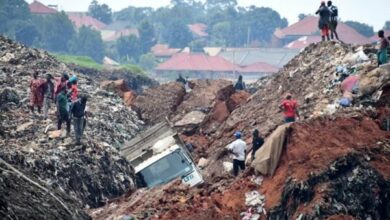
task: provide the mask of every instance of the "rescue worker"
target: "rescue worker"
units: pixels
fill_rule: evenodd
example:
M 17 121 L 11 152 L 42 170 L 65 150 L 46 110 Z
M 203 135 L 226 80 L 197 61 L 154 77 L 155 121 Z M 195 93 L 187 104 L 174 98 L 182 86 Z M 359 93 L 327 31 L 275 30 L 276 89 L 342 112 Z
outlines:
M 390 42 L 384 34 L 384 32 L 385 31 L 381 30 L 378 32 L 378 36 L 380 40 L 380 42 L 379 49 L 377 55 L 378 66 L 381 65 L 385 64 L 388 62 L 388 58 L 387 55 L 388 49 L 390 45 Z
M 46 81 L 43 88 L 44 98 L 44 119 L 46 120 L 48 117 L 48 112 L 52 102 L 54 102 L 54 84 L 52 81 L 53 78 L 51 74 L 47 74 L 46 79 Z
M 285 99 L 284 99 L 279 107 L 284 113 L 284 119 L 285 123 L 295 122 L 296 121 L 296 117 L 299 119 L 298 105 L 296 100 L 292 99 L 292 95 L 289 93 L 287 93 Z
M 240 168 L 242 171 L 245 170 L 245 166 L 246 148 L 246 144 L 241 138 L 242 135 L 241 132 L 237 131 L 234 135 L 236 139 L 236 140 L 227 146 L 227 150 L 233 155 L 233 172 L 234 176 L 237 176 Z
M 261 148 L 261 147 L 264 143 L 264 139 L 260 136 L 259 131 L 260 130 L 256 129 L 253 131 L 252 144 L 252 162 L 255 158 L 255 154 L 257 150 Z
M 71 109 L 71 113 L 73 120 L 74 129 L 76 142 L 76 146 L 81 144 L 81 139 L 83 135 L 86 123 L 86 108 L 87 98 L 85 95 L 81 95 L 79 99 L 72 103 Z
M 43 80 L 38 78 L 38 73 L 36 70 L 33 74 L 33 78 L 30 82 L 30 109 L 33 114 L 34 112 L 35 107 L 37 107 L 38 111 L 38 113 L 41 113 L 41 109 L 43 105 L 43 84 L 46 82 Z
M 234 85 L 235 90 L 242 90 L 246 89 L 245 82 L 244 84 L 242 75 L 239 75 L 238 81 L 236 82 L 235 87 Z
M 336 29 L 337 29 L 338 21 L 338 9 L 334 4 L 333 6 L 332 1 L 328 1 L 327 3 L 328 9 L 329 9 L 331 13 L 330 16 L 330 26 L 329 24 L 331 35 L 331 39 L 333 40 L 335 36 L 338 41 L 339 39 Z
M 62 124 L 64 122 L 66 122 L 66 136 L 69 136 L 70 132 L 70 123 L 71 123 L 68 110 L 68 102 L 66 92 L 66 87 L 61 87 L 61 91 L 59 91 L 59 93 L 56 99 L 57 101 L 57 129 L 60 130 L 61 130 Z
M 329 35 L 329 31 L 330 17 L 331 13 L 327 6 L 325 5 L 325 1 L 322 1 L 320 7 L 317 11 L 316 14 L 319 14 L 320 18 L 319 21 L 319 28 L 321 31 L 322 41 L 325 41 L 325 37 L 328 40 L 330 40 Z

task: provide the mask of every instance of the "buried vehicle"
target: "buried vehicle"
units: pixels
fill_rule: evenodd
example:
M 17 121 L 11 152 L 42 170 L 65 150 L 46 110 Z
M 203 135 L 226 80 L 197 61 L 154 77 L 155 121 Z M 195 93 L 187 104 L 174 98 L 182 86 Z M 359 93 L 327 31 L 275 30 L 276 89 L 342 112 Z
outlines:
M 165 184 L 180 177 L 183 183 L 191 187 L 204 182 L 202 176 L 194 162 L 189 151 L 177 133 L 172 128 L 168 121 L 164 121 L 158 124 L 157 124 L 128 142 L 126 144 L 121 150 L 121 154 L 128 160 L 135 170 L 137 186 L 140 187 L 147 187 L 149 188 Z

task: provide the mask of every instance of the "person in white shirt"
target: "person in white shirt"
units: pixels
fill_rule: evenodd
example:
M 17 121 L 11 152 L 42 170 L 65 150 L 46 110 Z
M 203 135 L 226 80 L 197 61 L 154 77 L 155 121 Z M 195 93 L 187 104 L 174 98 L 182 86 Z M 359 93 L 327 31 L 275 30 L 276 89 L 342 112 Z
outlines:
M 246 143 L 241 139 L 241 132 L 237 131 L 234 135 L 236 138 L 237 139 L 227 146 L 228 151 L 233 155 L 233 172 L 234 176 L 237 176 L 240 168 L 243 172 L 244 169 L 245 171 L 246 146 L 247 147 Z

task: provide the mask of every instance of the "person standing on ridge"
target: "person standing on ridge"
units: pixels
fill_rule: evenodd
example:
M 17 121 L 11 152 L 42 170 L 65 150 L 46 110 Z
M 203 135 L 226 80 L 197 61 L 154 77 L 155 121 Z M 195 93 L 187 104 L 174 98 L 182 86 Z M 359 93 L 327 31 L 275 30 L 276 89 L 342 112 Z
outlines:
M 384 34 L 384 32 L 385 31 L 381 30 L 378 32 L 378 36 L 380 40 L 380 44 L 379 49 L 377 55 L 378 66 L 381 65 L 386 64 L 388 61 L 387 53 L 390 45 L 390 42 Z
M 329 24 L 331 35 L 331 39 L 333 40 L 335 36 L 338 41 L 339 39 L 336 29 L 337 29 L 338 21 L 338 9 L 334 4 L 333 6 L 332 1 L 328 1 L 327 4 L 328 7 L 331 13 L 330 18 L 330 26 Z
M 245 82 L 244 84 L 242 75 L 239 75 L 238 81 L 236 82 L 235 87 L 234 85 L 235 90 L 242 90 L 246 89 Z
M 62 87 L 56 99 L 57 101 L 57 125 L 57 129 L 60 130 L 63 122 L 66 122 L 66 136 L 69 136 L 70 132 L 70 123 L 71 123 L 68 110 L 68 102 L 66 92 L 66 87 Z
M 257 150 L 261 148 L 264 143 L 264 139 L 260 136 L 259 131 L 260 130 L 256 129 L 253 131 L 252 144 L 252 162 L 255 158 L 255 154 Z
M 298 105 L 296 100 L 292 99 L 292 95 L 290 93 L 286 93 L 286 98 L 284 99 L 279 107 L 284 113 L 284 119 L 285 123 L 295 122 L 297 116 L 299 120 L 299 118 Z
M 320 17 L 319 22 L 319 28 L 321 31 L 322 41 L 325 41 L 325 37 L 328 40 L 330 40 L 329 35 L 329 29 L 330 19 L 331 13 L 327 6 L 326 7 L 325 1 L 322 1 L 320 7 L 317 11 L 316 14 L 319 14 Z
M 43 105 L 43 84 L 46 82 L 43 80 L 38 78 L 38 73 L 36 70 L 33 74 L 33 78 L 30 82 L 30 109 L 33 114 L 34 112 L 34 108 L 37 107 L 38 111 L 38 113 L 41 113 L 41 109 Z
M 235 141 L 234 141 L 226 147 L 229 152 L 233 155 L 233 172 L 234 176 L 237 176 L 240 168 L 242 171 L 245 170 L 245 166 L 246 148 L 246 144 L 241 138 L 241 132 L 237 131 L 234 135 L 236 139 Z
M 47 74 L 46 79 L 46 81 L 43 88 L 44 98 L 44 119 L 46 120 L 48 117 L 48 112 L 52 102 L 54 102 L 54 84 L 52 81 L 53 78 L 51 74 Z

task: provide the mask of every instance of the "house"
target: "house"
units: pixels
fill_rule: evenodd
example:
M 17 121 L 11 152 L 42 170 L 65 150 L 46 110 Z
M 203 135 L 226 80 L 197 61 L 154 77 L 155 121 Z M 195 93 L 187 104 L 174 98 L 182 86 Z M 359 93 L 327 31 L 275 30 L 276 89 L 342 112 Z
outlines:
M 208 33 L 206 32 L 207 28 L 207 25 L 202 23 L 196 23 L 194 24 L 189 24 L 188 27 L 191 33 L 193 34 L 194 38 L 204 38 L 208 36 Z
M 38 1 L 34 0 L 30 5 L 29 3 L 29 9 L 32 14 L 45 15 L 58 13 L 58 11 L 57 10 L 47 6 Z
M 92 17 L 87 15 L 87 13 L 81 12 L 66 12 L 66 13 L 69 18 L 74 24 L 76 28 L 81 28 L 79 27 L 85 26 L 90 27 L 96 30 L 101 30 L 105 28 L 107 26 L 104 23 Z
M 179 53 L 174 55 L 168 60 L 166 62 L 162 63 L 155 68 L 156 75 L 160 78 L 168 78 L 172 80 L 180 74 L 193 78 L 208 79 L 217 79 L 222 78 L 235 80 L 239 75 L 243 75 L 245 79 L 257 79 L 269 74 L 277 72 L 278 68 L 265 63 L 257 63 L 250 65 L 239 66 L 234 64 L 220 56 L 211 56 L 201 53 Z
M 312 36 L 305 36 L 301 37 L 298 39 L 289 43 L 283 47 L 290 49 L 302 49 L 313 43 L 316 43 L 321 41 L 322 40 L 321 36 L 314 35 Z
M 105 29 L 101 30 L 102 37 L 103 41 L 109 42 L 113 42 L 120 38 L 122 36 L 130 36 L 132 35 L 138 38 L 139 38 L 139 34 L 138 29 L 134 28 L 126 28 L 128 29 L 116 30 L 109 30 Z
M 164 62 L 170 58 L 175 54 L 179 53 L 182 50 L 178 48 L 169 48 L 169 45 L 167 44 L 157 44 L 151 48 L 151 53 L 156 57 L 157 61 L 162 62 Z
M 256 63 L 267 63 L 273 66 L 280 68 L 286 64 L 301 51 L 297 49 L 279 48 L 224 48 L 218 55 L 230 61 L 231 62 L 240 66 L 247 66 Z
M 271 46 L 276 47 L 282 47 L 302 37 L 307 36 L 320 36 L 318 25 L 319 18 L 314 16 L 308 16 L 304 18 L 304 19 L 285 28 L 276 30 L 272 38 Z M 346 43 L 355 44 L 359 45 L 364 44 L 370 43 L 370 40 L 356 31 L 356 30 L 341 22 L 339 22 L 338 25 L 337 30 L 340 40 Z

